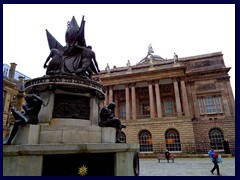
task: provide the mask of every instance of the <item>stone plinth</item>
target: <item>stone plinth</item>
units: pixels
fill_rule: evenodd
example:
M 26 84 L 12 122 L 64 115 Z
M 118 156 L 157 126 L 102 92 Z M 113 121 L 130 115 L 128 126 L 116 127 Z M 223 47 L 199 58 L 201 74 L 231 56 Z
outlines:
M 116 129 L 111 127 L 104 127 L 104 128 L 97 126 L 64 126 L 60 125 L 54 126 L 45 124 L 42 124 L 38 125 L 32 125 L 20 126 L 20 128 L 18 133 L 12 142 L 13 145 L 18 145 L 23 144 L 25 145 L 30 144 L 28 145 L 37 144 L 59 144 L 66 143 L 64 144 L 76 143 L 80 144 L 85 143 L 115 143 L 116 139 L 115 137 L 116 133 Z
M 42 145 L 12 145 L 3 147 L 3 152 L 4 157 L 3 164 L 4 164 L 3 171 L 3 176 L 29 176 L 56 175 L 64 175 L 64 174 L 61 170 L 66 171 L 65 175 L 78 176 L 79 176 L 78 171 L 83 165 L 88 168 L 88 172 L 90 173 L 92 169 L 99 168 L 99 172 L 94 171 L 94 175 L 103 175 L 100 171 L 102 168 L 106 176 L 110 174 L 118 176 L 134 176 L 138 169 L 138 164 L 134 165 L 135 157 L 135 152 L 139 150 L 139 145 L 120 144 L 110 143 L 104 143 L 100 144 L 64 144 Z M 105 157 L 106 157 L 106 161 L 110 162 L 112 169 L 105 169 L 109 164 L 103 165 L 105 164 L 104 160 L 101 162 L 97 161 Z M 51 163 L 51 168 L 49 169 L 45 166 L 47 166 L 46 162 Z M 66 160 L 70 158 L 72 159 L 71 164 Z M 74 164 L 73 162 L 75 157 L 78 161 Z M 95 157 L 95 159 L 90 159 L 91 155 Z M 88 161 L 83 157 L 88 157 L 90 161 Z M 59 161 L 56 159 L 61 159 L 61 163 L 56 163 Z M 96 166 L 93 164 L 100 165 L 100 167 L 94 167 Z M 71 169 L 67 168 L 67 166 L 71 166 Z
M 84 121 L 85 124 L 87 120 L 89 125 L 98 125 L 98 119 L 100 107 L 100 103 L 104 98 L 104 87 L 100 84 L 94 81 L 88 79 L 84 79 L 79 77 L 69 76 L 62 76 L 44 76 L 40 78 L 33 79 L 27 82 L 25 86 L 26 88 L 26 93 L 28 93 L 32 88 L 38 90 L 38 95 L 42 98 L 45 103 L 38 115 L 39 123 L 55 123 L 60 119 L 65 119 L 71 121 L 73 118 L 79 121 Z
M 115 143 L 116 139 L 116 129 L 114 128 L 108 127 L 104 127 L 102 128 L 101 129 L 101 142 L 104 143 Z
M 136 153 L 139 149 L 138 145 L 121 144 L 115 143 L 116 139 L 116 129 L 109 127 L 98 127 L 99 118 L 100 104 L 104 99 L 104 89 L 101 84 L 91 80 L 70 76 L 45 76 L 43 77 L 34 79 L 27 82 L 25 86 L 27 94 L 32 88 L 38 91 L 37 95 L 43 99 L 44 103 L 38 115 L 39 123 L 36 125 L 30 125 L 20 126 L 18 133 L 12 142 L 12 145 L 5 145 L 4 150 L 3 175 L 8 176 L 78 176 L 79 168 L 88 168 L 88 173 L 83 175 L 102 175 L 131 176 L 137 175 L 139 165 L 133 165 L 133 162 L 139 162 Z

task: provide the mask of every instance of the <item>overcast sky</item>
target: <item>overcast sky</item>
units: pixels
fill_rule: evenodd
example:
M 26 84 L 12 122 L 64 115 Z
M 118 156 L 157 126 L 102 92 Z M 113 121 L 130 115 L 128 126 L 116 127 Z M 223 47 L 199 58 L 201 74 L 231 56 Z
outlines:
M 148 46 L 151 42 L 155 54 L 159 55 L 163 58 L 172 59 L 175 51 L 179 58 L 199 55 L 217 52 L 222 52 L 224 55 L 225 65 L 232 68 L 229 73 L 231 77 L 231 84 L 235 95 L 235 4 L 193 4 L 189 5 L 183 4 L 125 4 L 113 4 L 109 5 L 103 4 L 94 5 L 78 4 L 74 5 L 42 4 L 30 4 L 32 5 L 20 4 L 16 5 L 10 4 L 3 4 L 3 63 L 8 64 L 14 61 L 17 65 L 16 69 L 31 78 L 44 76 L 47 69 L 43 69 L 43 65 L 50 51 L 47 40 L 46 33 L 46 28 L 64 47 L 65 43 L 65 33 L 67 26 L 67 21 L 71 20 L 74 15 L 79 25 L 84 14 L 85 18 L 85 37 L 87 45 L 91 45 L 95 51 L 100 70 L 104 70 L 108 62 L 111 68 L 114 66 L 121 67 L 126 66 L 128 59 L 132 65 L 137 64 L 141 59 L 147 55 L 148 50 Z

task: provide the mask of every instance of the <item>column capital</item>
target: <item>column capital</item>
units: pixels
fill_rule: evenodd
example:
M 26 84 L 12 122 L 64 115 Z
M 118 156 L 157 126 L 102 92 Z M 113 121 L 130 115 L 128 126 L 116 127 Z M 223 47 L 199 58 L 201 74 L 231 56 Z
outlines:
M 179 76 L 180 81 L 186 81 L 186 77 L 182 77 L 184 76 L 180 77 Z
M 173 79 L 172 77 L 173 82 L 178 82 L 179 80 L 179 78 L 178 77 L 174 77 Z
M 154 80 L 150 80 L 146 82 L 149 84 L 147 85 L 151 84 L 151 86 Z
M 157 79 L 155 80 L 154 81 L 155 84 L 159 84 L 159 79 Z
M 129 83 L 126 83 L 124 84 L 125 88 L 129 88 L 130 83 L 129 85 Z
M 109 89 L 113 89 L 114 85 L 109 85 L 108 87 Z
M 131 87 L 135 87 L 136 83 L 134 82 L 132 83 L 130 83 L 129 86 Z

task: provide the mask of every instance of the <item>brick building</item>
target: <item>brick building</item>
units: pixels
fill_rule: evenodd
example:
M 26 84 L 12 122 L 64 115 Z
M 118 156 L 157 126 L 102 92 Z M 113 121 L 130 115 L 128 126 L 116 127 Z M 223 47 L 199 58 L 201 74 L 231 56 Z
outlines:
M 9 132 L 10 128 L 9 129 L 10 123 L 14 121 L 14 119 L 11 115 L 11 110 L 9 109 L 13 106 L 20 110 L 21 110 L 21 106 L 24 100 L 24 81 L 30 79 L 29 77 L 23 74 L 16 70 L 17 63 L 11 63 L 10 66 L 7 64 L 3 64 L 3 140 Z
M 235 153 L 235 103 L 228 73 L 231 68 L 225 66 L 223 56 L 221 52 L 200 55 L 188 57 L 180 58 L 175 54 L 173 59 L 165 60 L 154 53 L 151 46 L 147 55 L 137 65 L 131 65 L 129 60 L 126 67 L 115 67 L 112 69 L 107 65 L 106 69 L 100 73 L 97 77 L 106 89 L 106 96 L 104 104 L 106 105 L 110 102 L 115 102 L 116 106 L 115 112 L 115 116 L 120 118 L 123 124 L 127 125 L 127 129 L 123 129 L 122 138 L 128 143 L 140 143 L 140 152 L 143 154 L 148 154 L 160 152 L 164 152 L 166 148 L 172 152 L 181 154 L 190 153 L 206 153 L 210 146 L 214 146 L 218 152 Z

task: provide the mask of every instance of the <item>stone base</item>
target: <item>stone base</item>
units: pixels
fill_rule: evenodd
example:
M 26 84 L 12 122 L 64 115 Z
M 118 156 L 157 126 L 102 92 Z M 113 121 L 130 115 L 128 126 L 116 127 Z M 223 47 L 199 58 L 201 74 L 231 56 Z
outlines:
M 138 158 L 136 158 L 136 151 L 138 153 L 139 145 L 107 143 L 102 144 L 65 144 L 31 145 L 7 145 L 3 146 L 3 176 L 47 176 L 51 175 L 58 176 L 80 176 L 79 169 L 85 166 L 87 170 L 86 174 L 81 175 L 103 175 L 126 176 L 136 176 L 139 170 Z
M 18 133 L 15 138 L 12 142 L 13 145 L 28 144 L 58 144 L 67 143 L 65 144 L 74 143 L 115 143 L 116 139 L 116 130 L 115 128 L 107 127 L 102 128 L 98 126 L 73 126 L 55 125 L 42 124 L 40 125 L 32 125 L 20 126 Z
M 102 127 L 101 130 L 101 138 L 102 136 L 101 141 L 103 143 L 115 143 L 116 139 L 116 130 L 115 128 L 107 127 Z

